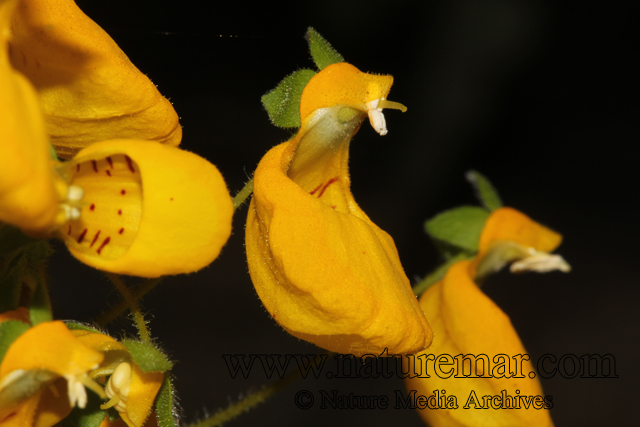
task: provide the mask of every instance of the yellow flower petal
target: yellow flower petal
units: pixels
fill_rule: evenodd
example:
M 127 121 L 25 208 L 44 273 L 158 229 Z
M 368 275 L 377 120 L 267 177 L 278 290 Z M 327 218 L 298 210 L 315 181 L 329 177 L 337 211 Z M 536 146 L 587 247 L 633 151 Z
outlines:
M 30 83 L 19 73 L 13 70 L 8 60 L 8 41 L 10 34 L 10 18 L 18 1 L 5 0 L 0 3 L 0 136 L 2 151 L 0 158 L 0 221 L 11 224 L 31 233 L 46 233 L 58 212 L 58 196 L 55 189 L 53 172 L 50 166 L 49 144 L 36 93 Z
M 137 69 L 109 36 L 70 0 L 32 0 L 20 2 L 12 20 L 11 61 L 14 67 L 28 77 L 39 92 L 49 134 L 61 157 L 68 158 L 84 147 L 96 141 L 118 138 L 129 138 L 153 140 L 176 146 L 180 143 L 182 132 L 177 115 L 169 101 L 163 97 L 149 79 Z
M 222 176 L 213 165 L 197 155 L 172 147 L 148 141 L 124 140 L 113 140 L 93 144 L 79 153 L 73 160 L 62 164 L 60 171 L 71 186 L 77 186 L 84 191 L 80 217 L 62 226 L 58 233 L 74 256 L 84 263 L 99 269 L 116 273 L 147 277 L 193 272 L 205 267 L 215 259 L 230 235 L 233 205 Z
M 36 426 L 48 427 L 63 418 L 77 402 L 80 407 L 86 403 L 86 392 L 83 385 L 90 385 L 91 381 L 86 374 L 98 366 L 103 359 L 102 355 L 79 342 L 61 321 L 42 323 L 29 329 L 21 335 L 10 345 L 0 366 L 0 421 L 7 420 L 13 425 Z M 33 418 L 37 407 L 39 419 Z
M 434 332 L 434 340 L 429 350 L 416 355 L 416 361 L 422 361 L 421 368 L 410 368 L 410 372 L 427 372 L 431 378 L 415 377 L 407 380 L 407 390 L 415 390 L 417 395 L 431 396 L 434 390 L 446 390 L 446 396 L 456 396 L 458 409 L 422 409 L 419 414 L 431 426 L 471 426 L 544 427 L 553 425 L 544 398 L 544 394 L 537 378 L 531 379 L 528 374 L 535 371 L 531 362 L 519 357 L 527 353 L 507 315 L 481 291 L 472 280 L 473 269 L 469 261 L 462 261 L 451 267 L 442 281 L 429 288 L 420 298 L 420 305 L 424 312 L 429 314 L 429 320 Z M 488 356 L 490 367 L 483 368 L 483 364 L 461 363 L 465 371 L 456 370 L 450 378 L 441 378 L 447 375 L 434 373 L 434 360 L 427 361 L 427 354 L 437 356 L 446 355 L 453 357 L 460 355 Z M 493 369 L 501 360 L 493 358 L 498 354 L 507 355 L 507 374 L 517 368 L 517 375 L 522 377 L 497 378 L 499 371 Z M 497 396 L 494 403 L 498 408 L 479 409 L 485 396 Z M 524 403 L 520 402 L 520 409 L 508 409 L 509 403 L 515 408 L 517 396 L 529 398 L 529 410 L 525 409 Z M 463 409 L 473 392 L 479 399 L 478 404 L 470 403 L 469 408 Z M 447 371 L 457 367 L 456 360 L 452 359 L 453 365 L 443 367 Z M 534 405 L 532 401 L 536 396 L 540 396 Z M 510 395 L 511 400 L 503 398 Z
M 124 346 L 108 335 L 77 330 L 72 332 L 79 341 L 91 348 L 105 354 L 104 362 L 98 369 L 91 372 L 94 377 L 110 375 L 121 365 L 130 365 L 129 377 L 119 381 L 116 387 L 107 386 L 108 396 L 112 397 L 109 390 L 114 388 L 121 392 L 120 402 L 114 406 L 119 411 L 122 418 L 130 427 L 141 427 L 150 415 L 155 399 L 164 379 L 164 374 L 160 372 L 143 372 L 137 364 L 133 362 L 129 353 Z M 114 380 L 112 375 L 110 381 Z
M 407 353 L 427 348 L 432 337 L 430 328 L 420 309 L 403 270 L 392 238 L 376 226 L 357 205 L 350 191 L 350 179 L 348 171 L 348 154 L 349 142 L 366 116 L 368 95 L 385 98 L 391 83 L 389 77 L 365 75 L 350 65 L 342 63 L 327 67 L 313 78 L 303 93 L 301 112 L 303 124 L 295 138 L 270 150 L 261 161 L 254 175 L 254 196 L 250 206 L 246 229 L 246 246 L 249 268 L 254 285 L 264 305 L 278 323 L 293 335 L 332 351 L 356 354 L 380 354 L 386 347 L 390 353 Z M 354 87 L 345 89 L 338 84 L 338 93 L 332 94 L 334 77 L 341 81 L 345 74 L 351 73 Z M 344 104 L 329 106 L 332 101 Z

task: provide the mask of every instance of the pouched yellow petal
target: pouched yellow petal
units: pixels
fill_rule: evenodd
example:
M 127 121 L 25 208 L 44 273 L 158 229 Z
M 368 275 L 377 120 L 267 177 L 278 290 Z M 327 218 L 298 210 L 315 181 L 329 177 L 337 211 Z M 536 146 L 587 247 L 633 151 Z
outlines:
M 41 323 L 24 332 L 11 344 L 4 357 L 0 366 L 0 420 L 6 420 L 12 425 L 49 427 L 64 418 L 76 403 L 82 408 L 86 402 L 86 392 L 83 386 L 92 384 L 86 373 L 96 368 L 103 360 L 103 355 L 84 345 L 76 339 L 63 322 L 54 321 Z
M 230 235 L 233 205 L 222 176 L 213 164 L 192 153 L 150 141 L 113 140 L 96 143 L 80 152 L 74 159 L 62 165 L 60 171 L 70 185 L 77 186 L 84 191 L 80 218 L 71 220 L 58 230 L 58 236 L 64 240 L 71 253 L 82 262 L 101 270 L 122 274 L 147 277 L 194 272 L 206 266 L 216 258 Z
M 9 373 L 15 370 L 46 370 L 61 376 L 79 376 L 97 367 L 103 358 L 101 354 L 85 346 L 76 339 L 63 322 L 55 321 L 51 322 L 44 322 L 28 329 L 13 342 L 7 351 L 0 367 L 0 384 Z
M 8 58 L 8 42 L 10 35 L 10 19 L 17 3 L 15 0 L 1 0 L 0 5 L 0 144 L 2 151 L 0 158 L 0 221 L 14 225 L 33 234 L 46 233 L 53 222 L 58 210 L 58 197 L 54 185 L 55 178 L 50 163 L 49 144 L 35 90 L 23 75 L 13 70 Z
M 507 241 L 516 243 L 526 247 L 531 247 L 539 251 L 551 252 L 560 245 L 562 239 L 561 235 L 541 225 L 522 213 L 512 208 L 506 207 L 502 207 L 492 212 L 485 224 L 480 238 L 478 258 L 482 258 L 495 242 L 500 241 Z
M 407 389 L 416 391 L 416 395 L 431 396 L 435 390 L 445 390 L 447 396 L 456 396 L 458 409 L 422 409 L 419 414 L 431 426 L 471 426 L 544 427 L 553 425 L 537 378 L 531 379 L 528 374 L 535 371 L 531 362 L 518 356 L 527 354 L 507 315 L 481 291 L 472 280 L 473 268 L 469 261 L 462 261 L 451 267 L 443 280 L 430 288 L 420 297 L 420 307 L 427 313 L 434 332 L 434 340 L 429 350 L 415 356 L 421 367 L 416 368 L 411 365 L 409 372 L 424 376 L 407 379 Z M 490 365 L 486 367 L 482 363 L 461 362 L 459 366 L 455 360 L 444 370 L 457 369 L 449 379 L 434 372 L 434 360 L 427 360 L 427 354 L 436 356 L 447 355 L 452 357 L 470 355 L 476 356 L 479 360 L 486 354 Z M 506 377 L 499 378 L 501 371 L 495 369 L 503 359 L 493 359 L 497 355 L 506 355 Z M 491 398 L 488 409 L 480 409 L 484 404 L 484 395 Z M 525 409 L 525 404 L 519 397 L 525 397 L 530 409 Z M 470 403 L 468 409 L 463 408 L 466 403 Z M 519 377 L 511 377 L 510 371 Z
M 253 283 L 264 305 L 278 323 L 293 335 L 335 352 L 357 354 L 381 354 L 386 347 L 391 354 L 413 352 L 426 348 L 432 340 L 431 330 L 419 307 L 403 270 L 392 238 L 377 227 L 357 205 L 350 191 L 350 179 L 348 171 L 348 152 L 350 140 L 366 116 L 366 108 L 362 100 L 353 98 L 348 105 L 328 106 L 307 114 L 297 135 L 290 141 L 275 147 L 263 157 L 254 175 L 254 194 L 249 211 L 246 229 L 246 246 L 249 268 Z M 390 85 L 385 79 L 376 86 L 383 98 Z M 312 79 L 324 80 L 323 74 L 336 68 L 330 65 Z M 315 97 L 317 92 L 304 90 L 303 105 L 307 95 Z M 366 79 L 361 84 L 366 88 L 370 81 Z M 324 90 L 330 92 L 333 88 L 330 83 Z
M 304 89 L 301 100 L 300 109 L 301 120 L 304 121 L 308 115 L 318 109 L 341 105 L 363 106 L 368 102 L 380 99 L 385 99 L 393 83 L 393 77 L 363 73 L 354 66 L 347 63 L 336 63 L 328 66 L 313 77 Z
M 122 418 L 130 427 L 141 427 L 145 422 L 152 411 L 153 404 L 163 382 L 164 374 L 160 372 L 143 372 L 137 364 L 133 362 L 130 354 L 124 346 L 108 335 L 86 331 L 78 330 L 72 332 L 79 341 L 91 348 L 105 354 L 104 363 L 91 374 L 95 377 L 113 374 L 120 365 L 128 365 L 130 375 L 115 387 L 121 394 L 119 403 L 114 406 L 119 411 Z M 110 386 L 106 385 L 108 391 Z
M 151 81 L 137 69 L 109 36 L 70 0 L 32 0 L 20 2 L 12 20 L 11 61 L 14 67 L 28 77 L 39 92 L 48 131 L 60 157 L 68 158 L 84 147 L 96 141 L 118 138 L 129 138 L 153 140 L 176 146 L 180 143 L 182 132 L 177 116 L 170 102 L 161 95 Z

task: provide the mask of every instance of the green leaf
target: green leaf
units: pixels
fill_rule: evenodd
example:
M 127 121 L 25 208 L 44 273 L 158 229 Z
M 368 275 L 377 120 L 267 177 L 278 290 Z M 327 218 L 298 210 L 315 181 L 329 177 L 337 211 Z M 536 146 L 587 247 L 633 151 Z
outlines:
M 437 247 L 445 254 L 446 258 L 457 255 L 460 252 L 466 252 L 472 254 L 477 252 L 480 236 L 485 223 L 489 216 L 489 212 L 483 208 L 471 206 L 465 206 L 446 211 L 425 222 L 425 230 L 434 241 Z
M 129 351 L 133 359 L 139 366 L 143 372 L 166 372 L 172 368 L 172 362 L 158 349 L 152 344 L 139 341 L 129 340 L 120 341 Z
M 311 55 L 315 63 L 320 71 L 329 65 L 336 63 L 345 62 L 344 57 L 335 50 L 328 41 L 321 36 L 314 28 L 309 27 L 305 35 L 305 38 L 308 42 Z
M 493 211 L 503 206 L 503 204 L 495 188 L 485 176 L 474 170 L 471 170 L 466 173 L 466 179 L 471 183 L 475 190 L 476 196 L 486 209 Z
M 302 92 L 307 84 L 315 74 L 314 70 L 305 69 L 297 71 L 283 79 L 276 88 L 264 95 L 261 99 L 263 105 L 267 111 L 273 124 L 279 127 L 288 128 L 295 128 L 301 126 L 300 110 L 300 104 Z
M 178 427 L 177 417 L 175 415 L 173 397 L 174 399 L 173 386 L 170 375 L 165 375 L 164 379 L 156 399 L 155 410 L 159 427 Z
M 100 409 L 100 406 L 103 402 L 101 398 L 96 394 L 92 392 L 88 392 L 87 395 L 88 398 L 86 407 L 82 409 L 76 406 L 67 417 L 62 420 L 59 425 L 61 427 L 98 427 L 108 414 L 107 410 Z
M 22 333 L 29 329 L 29 325 L 23 322 L 15 320 L 8 320 L 0 323 L 0 362 L 1 362 L 9 347 Z
M 14 256 L 9 255 L 3 258 L 2 262 L 7 264 L 0 272 L 0 313 L 16 309 L 19 305 L 22 281 L 27 265 L 27 260 L 23 253 L 20 253 Z

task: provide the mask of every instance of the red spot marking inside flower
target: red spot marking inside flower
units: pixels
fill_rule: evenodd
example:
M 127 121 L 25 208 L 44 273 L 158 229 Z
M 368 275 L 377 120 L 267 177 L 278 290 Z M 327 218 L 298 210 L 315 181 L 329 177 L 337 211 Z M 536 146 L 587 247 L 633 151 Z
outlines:
M 133 173 L 135 173 L 135 169 L 134 169 L 132 161 L 130 157 L 125 155 L 125 159 L 128 165 L 129 170 Z
M 111 177 L 111 171 L 110 170 L 106 170 L 106 174 Z
M 322 186 L 322 184 L 319 185 L 313 190 L 308 194 L 312 195 L 315 194 Z
M 114 168 L 112 159 L 110 158 L 112 157 L 107 157 L 106 159 L 109 164 L 110 168 L 112 169 Z
M 68 228 L 67 235 L 70 235 L 71 233 L 71 226 L 69 223 Z
M 35 63 L 38 69 L 40 68 L 40 65 L 38 60 L 36 58 Z
M 97 173 L 98 171 L 97 164 L 98 163 L 94 160 L 91 161 L 93 168 L 93 170 Z
M 336 205 L 332 205 L 331 208 L 335 210 L 336 209 Z
M 340 179 L 337 177 L 330 179 L 324 186 L 320 192 L 318 196 L 318 198 L 320 198 L 328 187 L 332 184 L 338 181 Z
M 77 173 L 80 169 L 80 165 L 78 162 L 76 169 Z
M 171 198 L 170 197 L 170 201 L 173 201 L 175 199 Z
M 122 211 L 120 208 L 118 211 L 118 215 L 122 215 Z
M 122 228 L 119 230 L 119 234 L 122 234 L 124 232 L 124 228 Z
M 77 240 L 77 243 L 81 243 L 84 239 L 88 230 L 85 228 L 81 234 L 79 236 Z
M 100 254 L 102 250 L 110 241 L 110 237 L 106 237 L 104 241 L 102 242 L 101 246 L 97 249 L 97 253 Z
M 121 195 L 125 195 L 126 193 L 126 192 L 123 188 L 121 191 Z
M 91 244 L 90 243 L 90 247 L 92 247 L 94 245 L 98 238 L 101 232 L 101 230 L 98 230 L 98 231 L 94 237 Z
M 95 204 L 92 203 L 90 206 L 90 210 L 93 211 L 95 210 Z

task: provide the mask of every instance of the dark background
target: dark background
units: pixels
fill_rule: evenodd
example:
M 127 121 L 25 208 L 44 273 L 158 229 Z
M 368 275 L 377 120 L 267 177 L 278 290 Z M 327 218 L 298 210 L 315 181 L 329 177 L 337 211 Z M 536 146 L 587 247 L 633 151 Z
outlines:
M 394 237 L 408 277 L 414 282 L 441 262 L 423 230 L 422 221 L 445 209 L 476 202 L 463 174 L 472 167 L 488 175 L 506 203 L 565 235 L 559 251 L 573 267 L 571 274 L 523 275 L 497 274 L 483 289 L 509 314 L 533 360 L 543 354 L 614 354 L 619 379 L 543 379 L 544 394 L 553 396 L 552 418 L 557 426 L 634 425 L 640 373 L 638 362 L 640 271 L 638 267 L 637 150 L 637 2 L 612 2 L 576 7 L 567 2 L 523 0 L 350 2 L 338 1 L 246 4 L 241 2 L 158 1 L 146 2 L 77 0 L 80 7 L 114 38 L 129 57 L 172 101 L 184 127 L 183 148 L 197 153 L 219 166 L 233 195 L 240 190 L 267 149 L 289 138 L 290 132 L 272 127 L 259 98 L 295 69 L 313 66 L 302 34 L 312 25 L 351 63 L 364 71 L 394 75 L 395 83 L 389 98 L 409 106 L 408 113 L 386 112 L 389 134 L 382 138 L 365 125 L 352 143 L 350 164 L 354 197 L 373 221 Z M 318 349 L 285 333 L 264 310 L 248 277 L 243 244 L 246 206 L 237 212 L 232 237 L 216 262 L 197 274 L 167 278 L 143 303 L 153 334 L 177 363 L 174 372 L 185 422 L 193 422 L 271 381 L 256 370 L 248 379 L 231 379 L 221 355 L 228 353 L 318 353 Z M 393 390 L 405 388 L 401 380 L 324 380 L 299 380 L 267 402 L 228 425 L 423 425 L 417 413 L 407 410 L 300 410 L 294 406 L 293 397 L 298 390 L 338 390 L 342 393 L 387 395 L 393 401 Z M 51 265 L 51 290 L 55 317 L 87 321 L 119 297 L 102 275 L 76 262 L 59 243 Z M 109 327 L 114 336 L 132 332 L 130 320 L 124 316 Z

